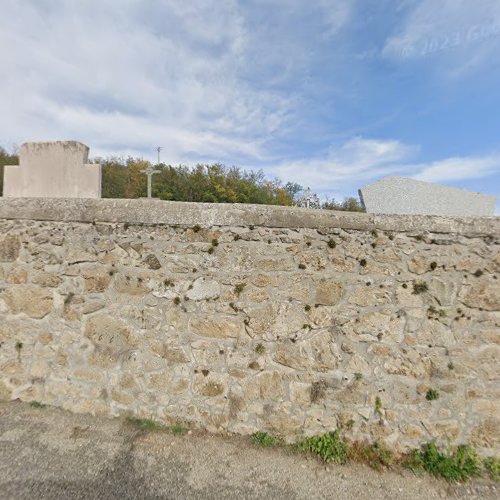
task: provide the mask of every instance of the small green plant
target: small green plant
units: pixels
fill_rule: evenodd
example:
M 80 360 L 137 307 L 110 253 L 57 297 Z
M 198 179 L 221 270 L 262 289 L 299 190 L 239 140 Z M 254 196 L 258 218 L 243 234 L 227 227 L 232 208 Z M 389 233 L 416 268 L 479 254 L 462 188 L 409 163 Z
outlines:
M 362 380 L 363 376 L 361 373 L 358 372 L 354 374 L 354 378 L 357 382 L 358 381 Z
M 255 347 L 255 352 L 259 354 L 264 354 L 266 350 L 264 345 L 260 343 Z
M 165 279 L 163 283 L 165 287 L 172 287 L 174 286 L 174 282 L 170 279 Z
M 309 241 L 307 241 L 306 244 L 307 247 L 309 247 L 313 244 Z
M 418 242 L 419 240 L 419 242 L 424 240 L 424 236 L 420 234 L 418 235 L 416 235 L 415 238 Z
M 202 228 L 198 225 L 196 225 L 192 227 L 193 232 L 198 233 L 201 229 Z
M 449 370 L 454 370 L 455 367 L 453 362 L 450 361 L 447 366 Z
M 246 285 L 245 283 L 240 283 L 235 285 L 234 290 L 235 294 L 239 297 L 240 295 L 243 291 Z
M 237 241 L 241 239 L 241 236 L 239 234 L 235 234 L 234 237 L 234 241 Z
M 341 439 L 338 429 L 336 431 L 317 436 L 310 437 L 303 440 L 296 444 L 296 448 L 301 451 L 316 454 L 325 462 L 333 462 L 341 464 L 346 463 L 348 456 L 348 446 L 346 442 Z
M 217 247 L 219 244 L 218 239 L 214 239 L 216 238 L 212 239 L 211 243 L 212 245 L 212 247 Z
M 415 282 L 413 285 L 413 293 L 414 295 L 418 295 L 428 291 L 428 284 L 425 282 Z
M 270 447 L 274 446 L 279 443 L 279 440 L 275 437 L 265 432 L 257 432 L 251 435 L 251 441 L 255 444 L 264 447 Z
M 41 409 L 46 408 L 46 405 L 41 403 L 37 401 L 31 401 L 30 406 L 34 408 Z
M 335 240 L 334 239 L 330 239 L 328 242 L 328 247 L 332 249 L 336 248 L 337 244 Z
M 375 402 L 375 410 L 378 415 L 382 418 L 383 417 L 382 402 L 380 397 L 378 396 L 377 395 Z
M 426 399 L 429 401 L 437 400 L 439 397 L 439 393 L 437 390 L 433 389 L 429 389 L 426 394 Z
M 19 341 L 17 341 L 15 345 L 15 349 L 19 352 L 21 351 L 23 347 L 23 343 Z
M 430 265 L 430 269 L 433 271 L 437 268 L 437 264 L 436 262 L 432 262 Z
M 361 267 L 366 267 L 367 263 L 367 260 L 363 258 L 363 259 L 360 260 L 359 263 Z
M 215 251 L 213 246 L 211 246 L 207 251 L 207 253 L 211 255 L 211 254 L 215 253 L 213 252 Z
M 174 298 L 173 301 L 175 305 L 179 305 L 181 302 L 180 296 L 179 298 L 178 296 Z
M 175 425 L 170 426 L 169 429 L 170 432 L 175 435 L 183 435 L 185 434 L 190 430 L 178 424 L 173 424 Z
M 66 306 L 70 304 L 74 297 L 74 293 L 73 292 L 69 292 L 65 298 L 64 301 L 64 305 Z
M 129 422 L 138 428 L 143 431 L 155 431 L 161 429 L 162 426 L 157 422 L 151 419 L 147 419 L 131 417 L 127 419 Z
M 422 446 L 420 450 L 416 450 L 410 454 L 406 462 L 406 466 L 415 472 L 420 470 L 424 470 L 436 477 L 440 477 L 450 481 L 459 481 L 464 482 L 473 477 L 480 475 L 481 469 L 481 461 L 473 449 L 467 446 L 460 446 L 454 450 L 446 452 L 442 452 L 434 442 Z
M 492 457 L 484 459 L 483 464 L 484 469 L 488 474 L 491 479 L 495 481 L 500 481 L 500 458 Z
M 308 304 L 307 303 L 304 307 L 305 311 L 308 312 L 311 310 L 311 306 Z
M 306 265 L 302 263 L 301 262 L 298 266 L 299 269 L 304 270 L 306 269 Z
M 476 270 L 473 274 L 474 276 L 478 278 L 482 276 L 485 273 L 481 270 L 480 269 Z

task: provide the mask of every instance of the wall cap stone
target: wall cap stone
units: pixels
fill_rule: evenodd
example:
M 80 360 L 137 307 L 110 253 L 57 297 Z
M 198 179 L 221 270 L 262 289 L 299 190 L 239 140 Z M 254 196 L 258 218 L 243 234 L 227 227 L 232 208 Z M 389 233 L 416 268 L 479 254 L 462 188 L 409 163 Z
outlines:
M 366 231 L 375 229 L 383 231 L 400 232 L 426 232 L 461 235 L 468 237 L 492 237 L 496 239 L 500 237 L 500 217 L 454 217 L 410 215 L 385 215 L 308 209 L 304 208 L 262 205 L 178 202 L 142 199 L 82 199 L 60 198 L 0 198 L 0 219 L 21 220 L 37 220 L 41 221 L 122 223 L 152 225 L 158 224 L 192 226 L 260 226 L 278 228 L 305 228 L 325 230 L 335 228 Z

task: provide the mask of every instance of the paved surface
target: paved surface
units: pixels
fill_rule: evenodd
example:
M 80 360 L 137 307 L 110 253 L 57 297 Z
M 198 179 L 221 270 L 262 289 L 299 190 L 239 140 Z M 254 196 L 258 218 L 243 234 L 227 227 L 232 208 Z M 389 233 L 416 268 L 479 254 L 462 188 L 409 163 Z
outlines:
M 195 499 L 248 499 L 253 498 L 288 499 L 405 499 L 466 498 L 497 499 L 500 494 L 500 487 L 488 481 L 480 481 L 467 485 L 451 485 L 428 477 L 418 478 L 408 472 L 386 472 L 381 474 L 361 466 L 326 466 L 318 461 L 283 450 L 258 448 L 242 437 L 224 437 L 195 433 L 176 437 L 166 432 L 141 432 L 124 420 L 75 415 L 53 408 L 38 409 L 19 402 L 0 403 L 0 498 L 5 499 Z

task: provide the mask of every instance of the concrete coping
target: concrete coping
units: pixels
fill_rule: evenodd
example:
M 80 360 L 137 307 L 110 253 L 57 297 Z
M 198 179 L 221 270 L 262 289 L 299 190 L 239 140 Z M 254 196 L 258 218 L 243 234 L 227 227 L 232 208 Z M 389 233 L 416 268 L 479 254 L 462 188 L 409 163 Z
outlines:
M 0 219 L 75 222 L 91 223 L 95 222 L 108 223 L 122 223 L 147 225 L 214 226 L 260 226 L 274 228 L 306 228 L 324 230 L 336 228 L 367 231 L 376 229 L 381 231 L 402 232 L 455 234 L 471 237 L 487 237 L 500 238 L 500 217 L 459 217 L 371 214 L 264 205 L 228 204 L 181 202 L 141 199 L 85 199 L 63 198 L 0 198 Z

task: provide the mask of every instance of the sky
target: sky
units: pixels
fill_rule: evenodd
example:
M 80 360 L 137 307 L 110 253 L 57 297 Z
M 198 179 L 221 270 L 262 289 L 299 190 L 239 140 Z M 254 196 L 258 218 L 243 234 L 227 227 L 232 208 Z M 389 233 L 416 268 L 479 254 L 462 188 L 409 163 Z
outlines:
M 78 140 L 90 146 L 92 156 L 135 156 L 156 160 L 155 147 L 163 147 L 161 161 L 170 164 L 223 163 L 249 169 L 262 169 L 266 175 L 310 187 L 322 196 L 339 200 L 356 194 L 358 188 L 388 175 L 399 175 L 500 196 L 500 0 L 51 0 L 0 0 L 0 145 L 9 150 L 30 140 Z

